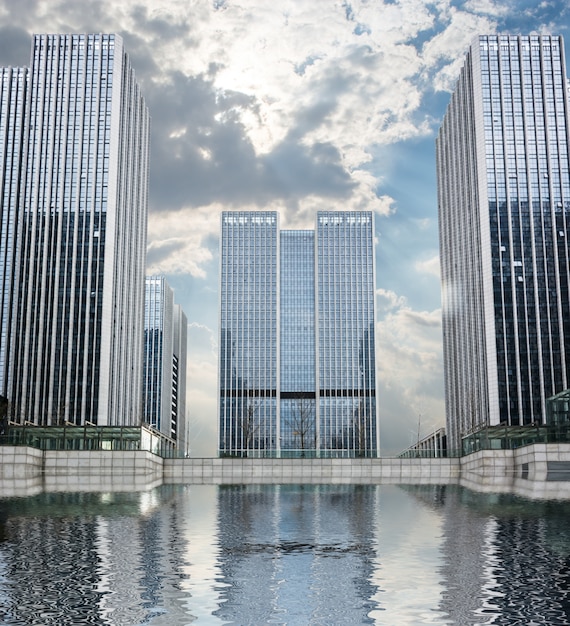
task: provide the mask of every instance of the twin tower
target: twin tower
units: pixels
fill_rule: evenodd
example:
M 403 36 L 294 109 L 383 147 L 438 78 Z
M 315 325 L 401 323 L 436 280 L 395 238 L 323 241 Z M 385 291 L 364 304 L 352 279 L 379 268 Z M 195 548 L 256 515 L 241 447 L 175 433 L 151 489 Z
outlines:
M 277 212 L 223 212 L 221 220 L 221 287 L 219 409 L 219 455 L 224 456 L 253 457 L 376 457 L 378 453 L 375 362 L 375 282 L 373 217 L 371 212 L 346 212 L 326 211 L 317 213 L 315 230 L 280 230 Z

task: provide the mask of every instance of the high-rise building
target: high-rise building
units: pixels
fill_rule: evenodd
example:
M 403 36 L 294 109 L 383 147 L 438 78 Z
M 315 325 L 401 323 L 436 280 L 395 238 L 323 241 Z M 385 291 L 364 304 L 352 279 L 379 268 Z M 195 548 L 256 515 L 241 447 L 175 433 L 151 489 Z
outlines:
M 439 208 L 446 410 L 449 448 L 459 448 L 463 436 L 482 427 L 501 424 L 522 425 L 545 421 L 545 399 L 569 387 L 570 368 L 569 239 L 570 235 L 569 108 L 563 39 L 556 36 L 492 36 L 479 36 L 470 47 L 437 139 L 438 204 Z
M 333 457 L 377 456 L 379 451 L 376 400 L 375 357 L 375 280 L 373 218 L 370 212 L 344 212 L 324 211 L 317 214 L 315 230 L 280 230 L 278 213 L 274 212 L 224 212 L 221 217 L 221 275 L 219 369 L 219 454 L 234 456 L 310 456 Z
M 147 276 L 145 293 L 144 368 L 144 421 L 177 442 L 177 448 L 186 452 L 187 438 L 185 412 L 186 368 L 187 348 L 187 318 L 180 306 L 174 303 L 174 293 L 163 276 Z
M 57 423 L 138 424 L 142 418 L 143 315 L 148 182 L 149 116 L 121 37 L 114 35 L 34 35 L 30 69 L 2 69 L 2 105 L 0 123 L 1 193 L 0 274 L 2 294 L 0 349 L 0 381 L 10 401 L 12 419 L 48 425 Z
M 15 320 L 16 315 L 15 308 L 18 281 L 16 272 L 18 259 L 17 254 L 18 201 L 23 158 L 24 114 L 28 82 L 28 70 L 24 68 L 0 68 L 0 232 L 0 394 L 7 398 L 8 373 L 7 369 L 12 341 L 12 324 Z
M 171 429 L 171 437 L 177 441 L 178 448 L 186 456 L 190 453 L 189 424 L 186 414 L 186 387 L 187 363 L 188 319 L 181 306 L 175 303 L 173 309 L 173 359 L 172 382 Z

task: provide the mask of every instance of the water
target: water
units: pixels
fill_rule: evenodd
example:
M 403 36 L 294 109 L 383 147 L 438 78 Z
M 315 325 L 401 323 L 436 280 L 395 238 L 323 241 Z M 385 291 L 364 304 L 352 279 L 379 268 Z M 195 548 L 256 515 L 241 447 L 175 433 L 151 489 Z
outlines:
M 32 497 L 0 499 L 0 623 L 7 625 L 105 624 L 110 625 L 294 624 L 305 625 L 383 624 L 391 626 L 429 624 L 570 625 L 570 501 L 532 501 L 510 494 L 480 494 L 455 486 L 332 485 L 162 486 L 145 492 L 123 493 L 41 493 Z

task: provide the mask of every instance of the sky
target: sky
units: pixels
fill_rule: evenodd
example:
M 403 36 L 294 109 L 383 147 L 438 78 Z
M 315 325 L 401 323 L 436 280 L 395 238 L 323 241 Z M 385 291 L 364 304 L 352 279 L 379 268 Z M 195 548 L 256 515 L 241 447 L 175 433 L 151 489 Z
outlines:
M 32 33 L 112 32 L 122 35 L 152 117 L 150 191 L 147 272 L 165 274 L 189 320 L 187 412 L 190 423 L 191 456 L 216 456 L 219 232 L 221 210 L 278 210 L 283 228 L 313 228 L 316 210 L 373 210 L 375 217 L 377 293 L 377 363 L 381 453 L 391 457 L 445 423 L 435 167 L 435 138 L 470 41 L 478 34 L 567 34 L 570 24 L 570 4 L 560 0 L 433 0 L 183 0 L 0 0 L 0 66 L 28 66 Z

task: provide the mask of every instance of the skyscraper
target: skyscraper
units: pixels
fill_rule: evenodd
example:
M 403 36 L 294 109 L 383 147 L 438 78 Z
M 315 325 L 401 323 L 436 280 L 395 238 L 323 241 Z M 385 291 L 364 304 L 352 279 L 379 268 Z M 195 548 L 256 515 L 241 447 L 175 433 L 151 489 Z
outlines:
M 187 365 L 188 322 L 187 317 L 180 305 L 175 303 L 173 309 L 173 354 L 171 422 L 171 437 L 177 441 L 178 449 L 185 455 L 189 454 L 190 441 L 189 436 L 189 425 L 186 414 L 186 387 Z
M 0 338 L 0 380 L 12 405 L 12 419 L 49 425 L 55 423 L 138 424 L 142 417 L 142 372 L 144 285 L 148 180 L 149 116 L 120 36 L 100 35 L 34 35 L 30 69 L 3 69 L 0 152 L 3 156 L 1 190 L 2 239 L 0 265 L 2 284 L 2 334 Z
M 219 454 L 235 456 L 313 456 L 332 457 L 377 456 L 379 450 L 376 402 L 374 327 L 375 319 L 374 293 L 375 289 L 373 220 L 371 212 L 342 212 L 324 211 L 317 214 L 315 230 L 280 230 L 278 213 L 274 212 L 223 212 L 221 219 L 221 276 L 219 366 Z
M 545 421 L 545 399 L 568 387 L 570 372 L 569 258 L 568 239 L 570 235 L 569 110 L 563 40 L 554 36 L 500 36 L 479 36 L 471 45 L 437 139 L 438 203 L 439 207 L 445 382 L 447 424 L 450 448 L 460 448 L 462 436 L 489 424 L 521 425 Z
M 144 421 L 178 442 L 177 447 L 184 450 L 187 441 L 186 432 L 185 405 L 187 342 L 187 318 L 180 306 L 174 303 L 174 293 L 163 276 L 147 276 L 145 293 L 144 368 Z
M 0 330 L 0 394 L 7 398 L 8 373 L 7 369 L 12 341 L 12 324 L 15 319 L 14 305 L 16 301 L 17 283 L 17 250 L 18 200 L 23 154 L 24 113 L 27 94 L 28 77 L 26 68 L 0 68 L 0 154 Z

